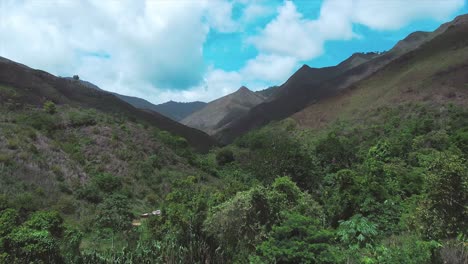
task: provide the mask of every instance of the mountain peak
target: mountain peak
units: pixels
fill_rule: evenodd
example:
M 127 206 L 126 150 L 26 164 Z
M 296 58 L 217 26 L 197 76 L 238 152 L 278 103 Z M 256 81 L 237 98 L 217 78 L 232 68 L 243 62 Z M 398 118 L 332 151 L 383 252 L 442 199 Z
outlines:
M 242 86 L 236 91 L 239 92 L 245 92 L 249 91 L 250 93 L 251 90 L 244 86 Z

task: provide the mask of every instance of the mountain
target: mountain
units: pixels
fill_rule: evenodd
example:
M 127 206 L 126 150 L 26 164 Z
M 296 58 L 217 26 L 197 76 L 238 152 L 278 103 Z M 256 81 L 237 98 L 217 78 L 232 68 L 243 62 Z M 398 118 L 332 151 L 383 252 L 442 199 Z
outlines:
M 367 113 L 371 113 L 382 107 L 389 106 L 395 106 L 407 103 L 416 104 L 428 104 L 435 107 L 449 103 L 460 106 L 468 106 L 468 15 L 457 17 L 452 23 L 441 26 L 446 30 L 418 48 L 405 54 L 394 60 L 376 73 L 344 90 L 334 96 L 310 105 L 292 116 L 298 123 L 305 127 L 316 128 L 323 127 L 338 119 L 353 119 L 358 120 Z M 404 48 L 403 42 L 396 45 Z M 418 35 L 411 34 L 408 38 L 412 38 Z
M 188 126 L 201 130 L 211 135 L 227 126 L 232 122 L 249 111 L 253 107 L 265 101 L 267 97 L 256 93 L 243 86 L 234 93 L 227 95 L 209 103 L 201 109 L 195 112 L 182 120 L 181 123 Z
M 171 101 L 157 105 L 153 104 L 146 100 L 141 98 L 123 95 L 113 92 L 109 92 L 124 101 L 139 109 L 145 109 L 154 111 L 159 113 L 165 116 L 170 118 L 175 121 L 179 121 L 194 112 L 202 108 L 207 103 L 197 101 L 193 102 L 177 102 Z M 97 86 L 87 81 L 82 80 L 78 80 L 81 84 L 89 88 L 96 89 L 96 90 L 105 91 Z M 77 81 L 70 77 L 67 77 L 68 80 Z
M 198 101 L 192 102 L 178 102 L 171 101 L 156 105 L 151 109 L 156 111 L 176 121 L 180 121 L 191 114 L 203 108 L 207 103 Z
M 272 86 L 263 90 L 257 91 L 255 93 L 265 98 L 265 100 L 270 100 L 274 99 L 275 96 L 277 91 L 278 91 L 279 86 Z
M 138 109 L 120 99 L 116 96 L 110 93 L 90 87 L 91 83 L 67 79 L 68 78 L 60 78 L 43 71 L 32 69 L 24 65 L 9 60 L 5 58 L 0 58 L 0 85 L 13 89 L 15 96 L 1 96 L 0 102 L 12 104 L 24 107 L 30 105 L 34 107 L 42 107 L 45 101 L 52 101 L 56 104 L 61 105 L 67 105 L 71 107 L 90 108 L 114 115 L 119 115 L 143 122 L 182 137 L 186 139 L 190 145 L 200 151 L 207 151 L 210 147 L 215 145 L 215 141 L 210 137 L 201 131 L 187 127 L 164 116 L 154 111 Z
M 228 126 L 216 133 L 215 137 L 223 143 L 228 143 L 233 141 L 237 137 L 251 130 L 265 125 L 274 120 L 280 120 L 290 116 L 300 111 L 310 105 L 321 101 L 321 100 L 335 96 L 340 93 L 345 89 L 352 88 L 355 83 L 364 79 L 374 74 L 393 61 L 433 40 L 436 37 L 444 34 L 450 29 L 458 25 L 464 25 L 467 15 L 456 18 L 454 21 L 442 25 L 438 29 L 433 32 L 419 32 L 411 34 L 407 37 L 396 44 L 391 50 L 381 53 L 360 53 L 354 54 L 349 58 L 336 66 L 320 68 L 314 68 L 304 65 L 296 72 L 282 85 L 278 89 L 273 100 L 265 102 L 254 107 L 246 114 L 233 122 Z

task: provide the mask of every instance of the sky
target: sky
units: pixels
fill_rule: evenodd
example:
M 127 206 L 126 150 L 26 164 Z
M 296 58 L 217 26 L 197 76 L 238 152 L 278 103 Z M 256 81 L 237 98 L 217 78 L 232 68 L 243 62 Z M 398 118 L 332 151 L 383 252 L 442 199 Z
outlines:
M 298 0 L 294 1 L 272 0 L 45 0 L 0 0 L 0 56 L 61 76 L 79 75 L 81 79 L 89 81 L 105 90 L 142 98 L 154 103 L 160 103 L 171 100 L 181 102 L 198 101 L 210 101 L 232 92 L 244 85 L 253 90 L 261 90 L 274 85 L 282 85 L 303 63 L 315 68 L 335 65 L 357 52 L 384 51 L 390 49 L 398 41 L 414 31 L 432 31 L 442 23 L 449 21 L 458 15 L 468 13 L 468 0 Z

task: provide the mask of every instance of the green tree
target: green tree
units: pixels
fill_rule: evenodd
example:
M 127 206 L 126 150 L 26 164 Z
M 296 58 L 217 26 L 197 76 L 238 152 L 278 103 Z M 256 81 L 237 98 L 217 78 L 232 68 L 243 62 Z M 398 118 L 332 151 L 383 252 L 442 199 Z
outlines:
M 63 219 L 58 212 L 54 211 L 37 211 L 31 215 L 29 219 L 23 224 L 25 227 L 37 230 L 44 230 L 48 231 L 55 237 L 61 237 L 63 230 Z
M 50 232 L 46 230 L 37 230 L 22 226 L 15 230 L 7 236 L 5 243 L 5 249 L 9 254 L 11 263 L 60 263 L 62 262 L 59 245 Z
M 268 239 L 257 246 L 257 251 L 261 259 L 268 263 L 288 264 L 289 263 L 338 263 L 340 258 L 337 249 L 334 245 L 334 233 L 321 227 L 319 220 L 296 213 L 285 213 L 284 221 L 278 225 L 273 226 Z
M 425 176 L 425 191 L 427 198 L 423 205 L 424 210 L 421 213 L 427 224 L 427 233 L 429 237 L 454 237 L 460 232 L 466 232 L 468 229 L 468 210 L 465 208 L 468 203 L 468 170 L 465 159 L 455 154 L 448 152 L 434 152 L 430 155 L 424 157 L 423 164 L 428 170 Z
M 96 221 L 97 226 L 101 228 L 108 228 L 115 232 L 127 230 L 131 227 L 131 223 L 133 216 L 130 210 L 130 205 L 127 197 L 118 194 L 114 194 L 104 199 L 102 203 L 98 207 L 98 213 Z

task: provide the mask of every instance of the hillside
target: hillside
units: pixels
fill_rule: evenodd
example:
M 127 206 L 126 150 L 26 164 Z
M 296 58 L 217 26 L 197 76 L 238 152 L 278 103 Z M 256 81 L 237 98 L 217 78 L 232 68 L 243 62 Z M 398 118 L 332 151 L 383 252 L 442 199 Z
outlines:
M 467 19 L 465 15 L 441 26 L 433 32 L 429 33 L 420 32 L 411 34 L 406 38 L 398 42 L 389 52 L 379 53 L 354 54 L 349 58 L 336 66 L 321 68 L 311 68 L 305 64 L 284 83 L 280 86 L 275 94 L 275 99 L 258 105 L 250 110 L 249 113 L 237 120 L 215 135 L 219 140 L 225 143 L 229 143 L 237 137 L 251 130 L 265 125 L 274 120 L 280 120 L 289 116 L 303 109 L 307 106 L 338 94 L 342 90 L 352 86 L 353 84 L 370 76 L 394 60 L 410 51 L 418 48 L 423 44 L 444 33 L 446 29 L 453 25 L 458 24 Z
M 241 87 L 235 92 L 208 103 L 207 105 L 182 120 L 181 123 L 188 126 L 201 130 L 211 135 L 229 125 L 247 112 L 253 107 L 265 101 L 265 97 L 262 95 L 251 91 L 245 87 Z
M 59 105 L 66 104 L 74 107 L 87 108 L 91 108 L 111 114 L 116 115 L 121 115 L 126 117 L 153 125 L 160 129 L 186 138 L 190 145 L 201 151 L 206 151 L 215 144 L 215 141 L 203 132 L 182 125 L 158 113 L 148 110 L 140 110 L 121 100 L 112 94 L 91 88 L 78 81 L 56 77 L 46 72 L 32 69 L 26 66 L 1 58 L 0 63 L 0 83 L 7 92 L 0 99 L 3 105 L 6 103 L 15 105 L 20 108 L 28 106 L 38 107 L 42 107 L 45 101 L 49 100 Z
M 445 32 L 419 48 L 398 58 L 381 70 L 366 79 L 354 84 L 348 89 L 344 90 L 335 96 L 311 105 L 292 116 L 303 126 L 314 128 L 321 127 L 339 119 L 359 118 L 365 113 L 371 112 L 380 107 L 401 104 L 408 102 L 430 103 L 436 105 L 448 102 L 462 106 L 468 106 L 468 16 L 463 16 L 454 20 Z
M 179 121 L 194 112 L 202 108 L 207 103 L 197 101 L 195 102 L 177 102 L 171 101 L 157 105 L 153 104 L 146 100 L 141 98 L 123 95 L 117 93 L 109 92 L 124 101 L 128 103 L 136 108 L 150 110 L 161 114 L 165 116 L 170 118 L 175 121 Z M 102 91 L 104 92 L 104 90 L 93 84 L 89 82 L 83 80 L 79 80 L 78 82 L 86 87 Z M 77 81 L 71 78 L 64 78 L 71 81 Z
M 155 105 L 152 110 L 156 111 L 176 121 L 180 121 L 195 112 L 203 108 L 208 103 L 198 101 L 192 102 L 178 102 L 171 101 L 156 105 Z

